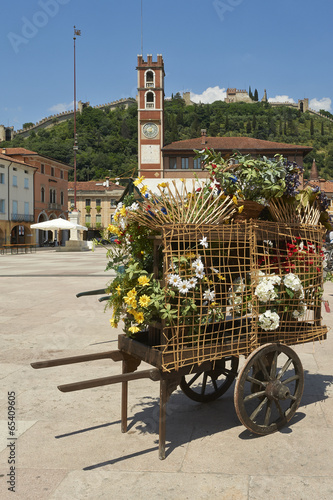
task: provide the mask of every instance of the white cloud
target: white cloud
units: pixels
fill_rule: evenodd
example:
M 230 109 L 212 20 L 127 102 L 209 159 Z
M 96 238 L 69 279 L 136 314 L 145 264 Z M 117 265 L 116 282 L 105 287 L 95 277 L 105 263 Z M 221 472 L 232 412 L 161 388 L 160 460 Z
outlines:
M 268 99 L 268 102 L 275 102 L 282 103 L 286 102 L 291 103 L 295 103 L 294 99 L 289 97 L 290 96 L 284 95 L 276 95 L 275 97 L 271 98 Z
M 192 92 L 190 94 L 191 101 L 198 103 L 200 102 L 205 104 L 209 104 L 219 100 L 224 101 L 224 99 L 227 95 L 226 90 L 225 88 L 219 88 L 219 86 L 214 86 L 216 87 L 209 87 L 200 94 L 196 94 Z
M 60 103 L 48 108 L 48 111 L 50 111 L 57 114 L 60 113 L 67 111 L 73 110 L 74 108 L 74 101 L 71 101 L 73 102 L 67 104 L 65 103 Z
M 322 109 L 327 111 L 331 111 L 331 99 L 327 97 L 325 97 L 321 99 L 314 98 L 310 100 L 309 105 L 310 109 L 312 109 L 316 111 L 318 111 Z

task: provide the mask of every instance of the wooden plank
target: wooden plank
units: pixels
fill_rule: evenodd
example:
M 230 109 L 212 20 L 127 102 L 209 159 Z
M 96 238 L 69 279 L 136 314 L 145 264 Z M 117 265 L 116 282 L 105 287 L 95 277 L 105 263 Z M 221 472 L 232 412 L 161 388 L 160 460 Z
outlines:
M 44 368 L 64 365 L 77 363 L 90 361 L 110 358 L 114 361 L 120 361 L 124 359 L 124 355 L 118 350 L 108 351 L 99 353 L 95 353 L 70 357 L 51 360 L 48 360 L 31 363 L 31 366 L 35 369 L 39 369 Z

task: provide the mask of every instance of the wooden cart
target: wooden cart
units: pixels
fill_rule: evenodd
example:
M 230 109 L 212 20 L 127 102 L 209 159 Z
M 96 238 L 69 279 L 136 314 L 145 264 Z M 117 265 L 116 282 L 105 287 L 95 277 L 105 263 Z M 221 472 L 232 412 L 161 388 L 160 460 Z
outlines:
M 162 244 L 165 275 L 176 256 L 183 255 L 191 242 L 204 238 L 209 244 L 203 251 L 206 284 L 213 287 L 216 303 L 224 305 L 223 321 L 209 321 L 207 301 L 201 301 L 196 310 L 172 325 L 154 324 L 135 339 L 120 334 L 118 338 L 118 350 L 33 363 L 33 368 L 42 368 L 109 358 L 114 361 L 122 361 L 122 374 L 58 386 L 62 393 L 118 383 L 122 383 L 121 424 L 122 433 L 127 431 L 127 398 L 129 381 L 145 378 L 160 382 L 159 451 L 159 459 L 165 459 L 166 417 L 167 400 L 178 385 L 188 397 L 200 403 L 210 402 L 222 396 L 232 384 L 237 375 L 240 355 L 247 358 L 237 378 L 234 394 L 235 409 L 240 421 L 252 432 L 263 435 L 274 432 L 289 422 L 300 404 L 304 386 L 303 367 L 292 345 L 326 339 L 327 328 L 321 325 L 322 258 L 320 250 L 323 233 L 320 229 L 304 225 L 251 221 L 230 225 L 172 226 L 163 228 L 162 237 L 156 240 L 155 250 Z M 262 276 L 282 283 L 281 276 L 285 277 L 292 257 L 299 260 L 305 255 L 304 261 L 297 263 L 299 291 L 279 296 L 276 300 L 279 313 L 279 327 L 265 330 L 258 320 L 263 305 L 258 298 L 258 284 Z M 289 312 L 297 309 L 300 298 L 308 304 L 303 315 Z M 149 370 L 136 371 L 142 360 L 151 365 Z M 294 240 L 301 250 L 290 255 L 290 246 Z M 271 292 L 271 296 L 266 305 L 271 308 L 275 292 Z M 311 250 L 309 255 L 304 252 L 304 241 Z M 104 293 L 104 289 L 77 295 Z M 278 251 L 270 255 L 270 245 Z

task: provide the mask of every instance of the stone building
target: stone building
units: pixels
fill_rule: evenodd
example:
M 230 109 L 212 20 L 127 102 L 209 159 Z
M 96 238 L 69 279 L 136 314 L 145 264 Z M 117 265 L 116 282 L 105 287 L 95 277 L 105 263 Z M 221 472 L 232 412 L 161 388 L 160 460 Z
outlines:
M 111 182 L 108 177 L 103 181 L 88 181 L 76 183 L 76 207 L 80 213 L 80 224 L 87 226 L 88 230 L 84 234 L 87 239 L 98 237 L 106 230 L 109 224 L 113 222 L 113 216 L 119 199 L 123 193 L 124 187 Z M 74 207 L 74 182 L 68 182 L 68 210 L 71 211 Z

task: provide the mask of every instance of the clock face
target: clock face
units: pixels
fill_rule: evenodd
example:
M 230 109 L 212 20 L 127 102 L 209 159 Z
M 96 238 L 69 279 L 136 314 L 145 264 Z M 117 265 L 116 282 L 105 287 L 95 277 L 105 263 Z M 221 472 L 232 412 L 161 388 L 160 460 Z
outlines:
M 143 133 L 145 137 L 150 138 L 154 138 L 157 136 L 158 132 L 158 126 L 154 123 L 145 123 L 142 128 Z

